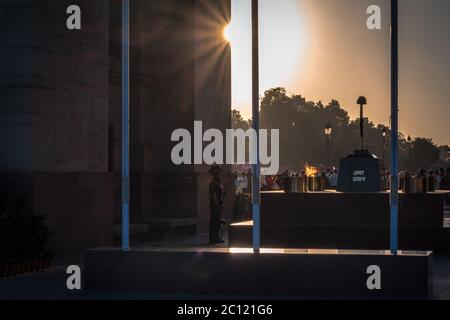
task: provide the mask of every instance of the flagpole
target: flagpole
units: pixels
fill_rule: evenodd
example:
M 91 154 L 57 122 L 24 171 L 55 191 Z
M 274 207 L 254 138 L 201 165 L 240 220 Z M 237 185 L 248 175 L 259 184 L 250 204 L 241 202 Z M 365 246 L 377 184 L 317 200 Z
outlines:
M 129 0 L 122 0 L 122 249 L 125 251 L 129 250 L 129 218 L 130 196 L 129 157 L 129 101 L 130 103 L 129 95 L 130 91 L 129 82 Z
M 253 225 L 253 249 L 254 253 L 259 253 L 261 244 L 260 237 L 260 172 L 259 149 L 259 68 L 259 5 L 258 0 L 252 0 L 252 99 L 253 121 L 253 128 L 256 132 L 257 136 L 257 140 L 256 144 L 253 148 L 252 152 L 254 152 L 254 159 L 256 159 L 256 163 L 252 165 L 252 170 L 253 176 L 252 183 Z
M 390 203 L 391 207 L 390 240 L 391 253 L 396 256 L 398 252 L 398 218 L 399 196 L 398 163 L 398 0 L 391 0 L 391 128 L 392 133 L 391 136 L 391 149 L 391 186 Z

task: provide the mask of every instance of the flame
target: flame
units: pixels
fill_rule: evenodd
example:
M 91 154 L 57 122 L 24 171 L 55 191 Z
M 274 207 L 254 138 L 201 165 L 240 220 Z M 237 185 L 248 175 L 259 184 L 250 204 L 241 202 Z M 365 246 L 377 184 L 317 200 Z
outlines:
M 319 170 L 318 168 L 311 166 L 310 167 L 307 163 L 305 166 L 305 173 L 307 177 L 314 177 L 318 175 L 320 171 Z

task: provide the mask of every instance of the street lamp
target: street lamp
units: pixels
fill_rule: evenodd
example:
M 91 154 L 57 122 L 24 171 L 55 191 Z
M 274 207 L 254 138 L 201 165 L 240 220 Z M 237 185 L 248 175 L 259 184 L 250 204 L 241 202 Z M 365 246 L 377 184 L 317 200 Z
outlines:
M 385 169 L 385 164 L 386 148 L 386 144 L 387 130 L 385 126 L 382 131 L 383 143 L 383 157 L 382 155 L 383 162 L 383 166 Z
M 412 140 L 411 136 L 408 136 L 407 140 L 408 150 L 408 169 L 410 170 L 412 167 L 411 154 Z
M 324 132 L 327 137 L 330 137 L 332 133 L 332 128 L 330 123 L 327 123 L 324 129 Z
M 361 150 L 365 149 L 364 148 L 364 125 L 363 108 L 366 104 L 367 106 L 367 99 L 364 97 L 362 96 L 358 98 L 357 103 L 360 107 L 360 128 L 361 146 Z
M 330 143 L 332 131 L 332 127 L 330 123 L 327 123 L 324 129 L 324 131 L 326 138 L 326 163 L 328 167 L 330 164 Z
M 398 47 L 399 32 L 398 17 L 398 0 L 391 0 L 391 126 L 391 181 L 390 204 L 391 209 L 390 216 L 390 247 L 392 255 L 397 255 L 398 251 L 398 219 L 399 197 L 398 191 L 399 187 L 398 170 L 398 112 L 399 70 Z

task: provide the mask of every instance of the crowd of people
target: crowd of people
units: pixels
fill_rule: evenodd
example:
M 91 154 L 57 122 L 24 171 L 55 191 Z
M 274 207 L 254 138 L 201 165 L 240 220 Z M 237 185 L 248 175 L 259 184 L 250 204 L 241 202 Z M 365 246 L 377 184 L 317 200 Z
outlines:
M 284 186 L 286 178 L 291 177 L 307 177 L 306 170 L 303 169 L 298 172 L 286 170 L 280 174 L 276 175 L 260 175 L 260 185 L 261 191 L 271 191 L 284 190 Z M 251 170 L 247 170 L 249 171 L 234 174 L 235 187 L 236 193 L 251 193 L 252 189 L 252 174 Z M 315 173 L 319 176 L 326 177 L 327 182 L 327 189 L 336 189 L 338 184 L 338 180 L 339 174 L 337 168 L 329 168 L 325 171 Z
M 438 170 L 428 170 L 422 169 L 414 173 L 403 171 L 399 173 L 400 181 L 399 189 L 404 191 L 405 182 L 408 178 L 421 177 L 426 177 L 430 181 L 434 181 L 433 186 L 433 190 L 450 190 L 450 168 L 442 168 Z M 286 170 L 280 174 L 267 176 L 261 175 L 260 178 L 260 186 L 262 191 L 271 191 L 284 190 L 285 177 L 306 177 L 307 175 L 306 170 L 301 170 L 298 172 Z M 252 174 L 251 170 L 249 170 L 234 174 L 235 182 L 235 187 L 236 193 L 251 193 L 252 189 Z M 317 175 L 327 178 L 327 189 L 336 189 L 338 184 L 339 173 L 337 168 L 328 168 L 326 171 L 318 172 Z M 391 173 L 387 171 L 382 174 L 382 190 L 390 190 L 390 179 Z
M 435 169 L 434 174 L 436 178 L 436 183 L 440 190 L 450 190 L 450 168 L 446 168 L 446 169 L 441 168 L 440 170 L 436 170 Z
M 399 190 L 405 190 L 406 181 L 410 180 L 414 178 L 422 178 L 427 179 L 428 183 L 427 184 L 429 189 L 426 191 L 443 190 L 445 191 L 450 190 L 450 168 L 443 168 L 436 170 L 430 169 L 432 170 L 421 169 L 416 172 L 404 171 L 399 172 Z M 382 178 L 384 190 L 388 190 L 390 187 L 390 181 L 391 173 L 386 171 Z

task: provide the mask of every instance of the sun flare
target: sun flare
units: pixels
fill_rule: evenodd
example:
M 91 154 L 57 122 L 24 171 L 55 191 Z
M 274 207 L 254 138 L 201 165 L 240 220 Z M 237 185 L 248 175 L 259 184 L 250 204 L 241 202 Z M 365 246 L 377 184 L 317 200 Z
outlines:
M 223 36 L 226 41 L 230 43 L 232 42 L 232 36 L 233 38 L 232 31 L 232 25 L 231 23 L 227 25 L 224 28 L 223 32 Z
M 308 40 L 306 26 L 306 20 L 302 13 L 298 0 L 285 0 L 281 1 L 265 0 L 260 2 L 259 27 L 260 65 L 260 82 L 261 96 L 268 88 L 285 87 L 289 90 L 292 86 L 290 85 L 303 70 L 305 59 L 305 53 L 308 46 Z M 225 28 L 224 37 L 230 40 L 232 51 L 232 67 L 233 107 L 239 109 L 245 118 L 251 117 L 252 95 L 251 83 L 252 32 L 251 1 L 239 0 L 232 0 L 232 23 Z

